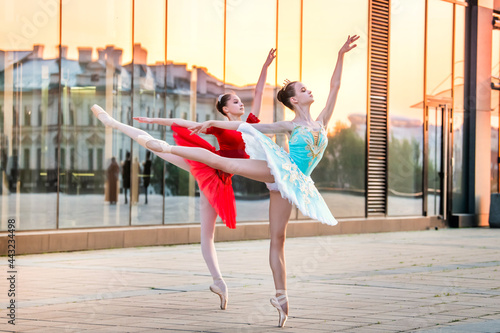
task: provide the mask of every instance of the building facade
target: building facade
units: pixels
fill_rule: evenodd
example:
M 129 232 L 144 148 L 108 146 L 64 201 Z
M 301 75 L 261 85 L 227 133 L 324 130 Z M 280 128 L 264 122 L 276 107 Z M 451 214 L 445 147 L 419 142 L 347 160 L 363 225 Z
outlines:
M 375 220 L 382 224 L 397 218 L 403 224 L 440 219 L 445 226 L 488 226 L 490 194 L 499 192 L 499 138 L 500 34 L 493 22 L 500 18 L 500 1 L 380 0 L 331 1 L 327 0 L 254 1 L 228 0 L 203 1 L 199 0 L 103 1 L 24 0 L 3 3 L 0 44 L 0 205 L 1 213 L 0 230 L 7 230 L 7 219 L 15 218 L 18 230 L 52 231 L 98 227 L 195 225 L 199 220 L 198 204 L 199 190 L 191 175 L 154 156 L 150 174 L 143 173 L 147 151 L 121 133 L 102 126 L 89 111 L 92 104 L 99 104 L 117 119 L 173 143 L 171 128 L 134 122 L 133 116 L 184 118 L 199 121 L 224 118 L 214 109 L 217 95 L 234 90 L 250 111 L 256 82 L 269 48 L 278 47 L 278 57 L 269 69 L 260 118 L 264 123 L 294 118 L 274 97 L 285 79 L 303 81 L 314 93 L 313 113 L 318 114 L 324 106 L 338 50 L 349 35 L 360 35 L 357 48 L 345 56 L 341 90 L 332 120 L 328 127 L 329 143 L 324 157 L 312 176 L 334 215 L 342 221 L 356 220 L 361 230 Z M 239 177 L 233 177 L 239 223 L 268 221 L 268 193 L 265 185 Z M 113 157 L 122 165 L 118 182 L 110 182 L 107 172 Z M 118 189 L 117 205 L 110 204 L 110 186 Z M 305 220 L 298 210 L 293 210 L 291 220 Z M 217 145 L 213 138 L 206 136 L 208 142 Z

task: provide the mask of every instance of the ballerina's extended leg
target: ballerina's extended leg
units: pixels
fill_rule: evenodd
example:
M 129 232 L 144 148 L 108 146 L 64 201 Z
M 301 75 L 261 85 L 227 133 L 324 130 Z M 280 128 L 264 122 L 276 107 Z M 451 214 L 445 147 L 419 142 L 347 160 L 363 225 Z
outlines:
M 201 249 L 203 257 L 212 276 L 214 282 L 209 289 L 220 297 L 220 308 L 224 310 L 227 308 L 228 298 L 228 289 L 220 271 L 217 255 L 214 243 L 215 226 L 217 215 L 214 208 L 210 205 L 208 200 L 202 191 L 200 194 L 200 211 L 202 214 L 200 215 L 201 225 Z
M 136 141 L 145 148 L 149 149 L 158 154 L 170 152 L 170 145 L 163 141 L 154 139 L 151 135 L 146 132 L 142 130 L 122 123 L 118 121 L 113 118 L 105 111 L 101 107 L 97 105 L 93 105 L 91 109 L 94 115 L 105 125 L 112 128 L 119 130 L 131 138 Z M 164 157 L 160 155 L 160 157 Z

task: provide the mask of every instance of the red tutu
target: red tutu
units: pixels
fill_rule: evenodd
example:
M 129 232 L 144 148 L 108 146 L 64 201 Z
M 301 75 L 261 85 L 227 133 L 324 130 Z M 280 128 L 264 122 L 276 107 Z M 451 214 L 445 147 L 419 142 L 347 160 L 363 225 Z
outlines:
M 201 191 L 204 193 L 210 204 L 225 223 L 227 227 L 232 229 L 236 228 L 236 207 L 234 194 L 231 179 L 232 175 L 212 168 L 202 163 L 190 160 L 186 160 L 190 165 L 192 174 L 197 181 Z M 172 127 L 174 134 L 174 139 L 177 145 L 182 146 L 203 148 L 220 155 L 212 145 L 197 135 L 192 135 L 188 129 L 174 125 Z

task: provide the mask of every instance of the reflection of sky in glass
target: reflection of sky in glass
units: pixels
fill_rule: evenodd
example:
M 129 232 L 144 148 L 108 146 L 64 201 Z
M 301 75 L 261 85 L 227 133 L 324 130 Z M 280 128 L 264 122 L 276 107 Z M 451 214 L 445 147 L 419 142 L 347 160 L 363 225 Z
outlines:
M 57 55 L 58 35 L 58 24 L 59 8 L 52 6 L 41 8 L 37 0 L 16 1 L 6 0 L 0 0 L 0 25 L 2 33 L 0 35 L 0 50 L 33 50 L 33 44 L 41 44 L 45 45 L 44 57 L 48 58 L 52 58 Z
M 446 96 L 451 96 L 449 90 L 451 89 L 452 53 L 453 5 L 449 3 L 438 0 L 431 0 L 428 4 L 428 30 L 427 39 L 427 95 L 440 95 L 447 90 Z
M 423 98 L 424 42 L 425 0 L 418 1 L 397 1 L 391 2 L 391 14 L 389 60 L 390 64 L 389 77 L 389 99 L 388 103 L 389 123 L 389 143 L 388 215 L 394 216 L 407 215 L 418 215 L 422 214 L 421 181 L 420 175 L 422 170 L 423 120 L 422 102 Z M 405 204 L 401 205 L 401 199 L 405 199 Z
M 167 58 L 177 63 L 187 63 L 189 68 L 195 65 L 199 67 L 206 67 L 209 72 L 222 80 L 223 76 L 223 16 L 224 0 L 203 1 L 189 0 L 175 0 L 173 1 L 168 1 L 168 21 Z
M 93 59 L 97 59 L 97 55 L 96 48 L 104 48 L 108 45 L 113 45 L 117 48 L 123 49 L 122 64 L 130 63 L 132 56 L 131 52 L 132 40 L 132 13 L 131 2 L 126 2 L 118 0 L 90 0 L 88 1 L 68 1 L 66 5 L 63 5 L 62 14 L 62 22 L 63 26 L 62 33 L 62 45 L 68 46 L 68 58 L 73 59 L 78 59 L 77 47 L 90 47 L 94 48 Z
M 147 1 L 135 1 L 135 16 L 134 39 L 134 43 L 140 43 L 142 47 L 146 49 L 148 53 L 148 64 L 154 64 L 158 62 L 164 62 L 165 42 L 165 0 L 149 0 Z M 171 4 L 173 1 L 169 1 Z
M 278 69 L 276 81 L 276 85 L 281 86 L 285 79 L 295 80 L 300 77 L 300 24 L 298 24 L 300 21 L 301 0 L 287 0 L 286 3 L 280 4 L 278 22 L 278 53 L 277 57 L 278 65 Z M 285 119 L 290 120 L 294 118 L 294 113 L 286 107 L 285 109 Z
M 319 114 L 327 99 L 330 78 L 334 68 L 338 50 L 349 34 L 359 34 L 358 48 L 346 56 L 343 83 L 337 104 L 335 117 L 347 122 L 347 114 L 355 112 L 364 112 L 364 102 L 354 106 L 352 101 L 358 101 L 357 96 L 364 96 L 366 89 L 364 82 L 366 78 L 366 2 L 358 0 L 356 5 L 352 2 L 315 0 L 304 3 L 304 24 L 303 75 L 309 88 L 313 89 L 316 100 L 313 109 L 313 116 Z M 168 2 L 168 59 L 178 63 L 206 67 L 210 73 L 221 79 L 223 75 L 223 0 L 213 1 L 187 1 L 173 0 Z M 238 85 L 255 84 L 268 51 L 276 42 L 276 3 L 265 0 L 227 2 L 227 17 L 226 81 Z M 132 3 L 116 0 L 64 1 L 62 20 L 63 27 L 62 44 L 68 47 L 67 58 L 78 59 L 78 47 L 93 47 L 92 58 L 97 59 L 97 49 L 112 45 L 123 50 L 122 64 L 130 63 L 132 55 Z M 0 50 L 32 50 L 34 44 L 45 44 L 43 58 L 57 58 L 58 21 L 59 11 L 58 6 L 43 5 L 38 1 L 31 1 L 31 5 L 24 1 L 21 9 L 19 3 L 3 0 L 1 4 L 4 14 L 2 25 L 8 33 L 0 35 Z M 134 43 L 140 43 L 147 51 L 147 64 L 164 61 L 165 2 L 161 0 L 135 3 L 135 24 Z M 285 77 L 294 80 L 299 79 L 299 63 L 300 1 L 296 0 L 290 2 L 280 1 L 279 44 L 280 48 L 278 85 Z M 275 84 L 275 66 L 270 66 L 267 83 Z M 348 18 L 348 24 L 339 24 Z M 321 20 L 324 25 L 316 25 Z
M 492 71 L 491 75 L 496 77 L 500 77 L 500 30 L 493 30 L 492 43 Z M 499 113 L 499 103 L 500 103 L 499 99 L 500 91 L 492 90 L 491 103 L 492 113 L 491 122 L 491 126 L 495 128 L 499 127 L 498 119 Z M 494 82 L 500 82 L 500 80 L 494 80 Z
M 424 56 L 423 52 L 424 40 L 424 29 L 423 20 L 425 13 L 425 1 L 412 1 L 403 3 L 393 2 L 392 7 L 393 15 L 391 16 L 390 65 L 389 82 L 390 86 L 389 105 L 390 118 L 394 119 L 399 117 L 412 118 L 416 119 L 417 123 L 421 123 L 422 117 L 422 112 L 421 108 L 412 108 L 412 105 L 422 102 L 423 88 L 423 74 Z
M 340 1 L 312 0 L 304 3 L 303 49 L 303 81 L 313 92 L 316 100 L 311 111 L 315 117 L 322 110 L 328 94 L 330 78 L 334 68 L 338 49 L 349 34 L 361 34 L 357 49 L 346 55 L 341 88 L 334 117 L 346 123 L 351 113 L 365 113 L 366 77 L 366 27 L 367 7 L 365 1 Z M 168 4 L 168 59 L 177 62 L 206 67 L 210 73 L 221 79 L 223 75 L 223 1 L 170 0 Z M 268 50 L 275 45 L 276 3 L 264 0 L 250 2 L 242 1 L 227 2 L 227 26 L 226 77 L 228 82 L 240 85 L 255 83 Z M 123 50 L 122 63 L 126 64 L 131 59 L 132 3 L 116 0 L 64 1 L 63 8 L 63 45 L 68 45 L 68 59 L 78 59 L 77 47 L 94 47 L 93 58 L 97 58 L 96 48 L 112 44 Z M 414 1 L 403 4 L 393 1 L 391 23 L 400 27 L 391 31 L 391 52 L 391 61 L 406 61 L 405 71 L 391 71 L 391 81 L 407 84 L 391 84 L 391 115 L 411 116 L 421 111 L 411 108 L 411 103 L 418 104 L 422 99 L 421 89 L 411 89 L 422 86 L 421 67 L 410 65 L 422 62 L 423 38 L 421 17 L 424 10 L 424 1 Z M 0 48 L 4 50 L 31 50 L 34 44 L 45 44 L 44 58 L 54 58 L 57 54 L 58 8 L 35 1 L 20 3 L 2 0 L 4 34 L 0 35 Z M 280 1 L 278 46 L 280 47 L 277 83 L 281 84 L 284 78 L 299 79 L 299 58 L 300 0 Z M 148 65 L 164 60 L 165 0 L 135 2 L 135 41 L 148 51 Z M 433 0 L 429 2 L 429 38 L 430 52 L 449 52 L 451 48 L 451 28 L 450 15 L 442 15 L 450 11 L 452 4 Z M 449 57 L 431 57 L 428 66 L 428 92 L 434 94 L 449 89 Z M 274 66 L 270 66 L 267 83 L 275 84 Z M 500 46 L 494 44 L 493 51 L 497 58 Z M 498 65 L 492 69 L 498 73 Z M 463 11 L 458 11 L 460 20 Z
M 454 85 L 463 85 L 464 77 L 464 66 L 465 44 L 465 6 L 455 6 L 456 19 L 455 22 L 456 26 L 455 31 L 455 81 Z M 460 88 L 463 89 L 463 87 Z
M 242 85 L 256 83 L 261 69 L 269 50 L 275 46 L 276 42 L 276 5 L 275 1 L 263 0 L 254 0 L 250 1 L 228 1 L 226 17 L 227 17 L 226 30 L 227 35 L 226 42 L 226 82 L 231 84 Z M 267 82 L 273 84 L 275 80 L 275 67 L 271 65 L 268 71 Z
M 366 114 L 367 46 L 367 27 L 368 7 L 366 1 L 360 0 L 343 1 L 339 0 L 315 0 L 304 2 L 303 19 L 303 81 L 307 88 L 312 90 L 315 101 L 311 109 L 313 117 L 317 116 L 325 106 L 329 91 L 331 77 L 336 64 L 338 51 L 346 41 L 348 35 L 358 35 L 362 37 L 356 42 L 357 47 L 345 55 L 343 68 L 342 81 L 330 127 L 331 129 L 337 120 L 348 123 L 348 115 L 355 113 Z

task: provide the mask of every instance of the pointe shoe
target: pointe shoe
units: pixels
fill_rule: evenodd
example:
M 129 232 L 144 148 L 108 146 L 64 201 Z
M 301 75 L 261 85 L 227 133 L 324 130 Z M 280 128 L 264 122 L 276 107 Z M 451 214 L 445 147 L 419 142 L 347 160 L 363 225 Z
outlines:
M 222 310 L 226 310 L 228 301 L 228 295 L 222 292 L 222 291 L 216 284 L 212 284 L 210 287 L 210 289 L 211 291 L 219 296 L 221 302 L 220 307 Z
M 155 152 L 160 153 L 170 153 L 172 148 L 167 142 L 160 140 L 155 139 L 150 136 L 146 135 L 139 135 L 136 140 L 139 144 Z M 147 145 L 151 143 L 155 143 L 156 145 L 155 146 Z
M 272 297 L 270 300 L 271 304 L 278 310 L 279 316 L 279 320 L 278 327 L 284 327 L 288 316 L 285 312 L 281 306 L 287 303 L 288 303 L 288 298 L 286 294 L 283 294 L 277 297 Z
M 94 104 L 91 108 L 92 111 L 95 117 L 99 119 L 104 125 L 111 127 L 113 127 L 113 122 L 114 120 L 103 108 L 96 104 Z

